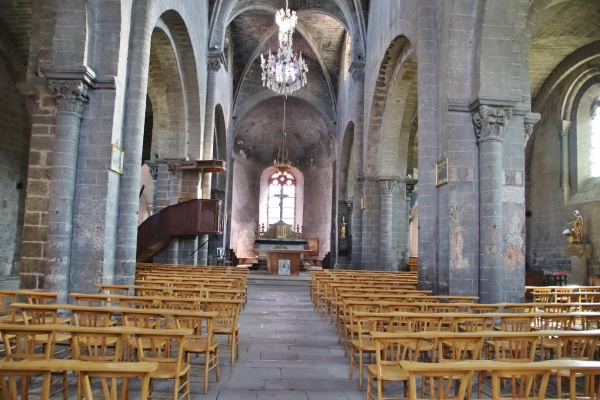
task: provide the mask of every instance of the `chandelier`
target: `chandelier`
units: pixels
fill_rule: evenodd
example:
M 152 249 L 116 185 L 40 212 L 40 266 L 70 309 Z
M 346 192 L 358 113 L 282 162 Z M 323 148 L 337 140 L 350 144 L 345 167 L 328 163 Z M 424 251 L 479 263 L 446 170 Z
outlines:
M 279 27 L 278 42 L 278 52 L 273 55 L 269 49 L 267 60 L 261 53 L 261 62 L 263 86 L 265 86 L 277 93 L 286 95 L 299 89 L 307 83 L 306 74 L 309 71 L 300 51 L 298 56 L 294 53 L 292 47 L 293 41 L 292 37 L 294 32 L 297 21 L 296 11 L 290 11 L 286 0 L 286 8 L 279 10 L 276 14 L 276 22 Z
M 291 161 L 289 160 L 288 153 L 286 145 L 285 118 L 286 104 L 286 100 L 284 97 L 283 118 L 283 134 L 281 147 L 278 150 L 277 158 L 274 161 L 274 166 L 281 174 L 285 174 L 285 172 L 291 168 Z

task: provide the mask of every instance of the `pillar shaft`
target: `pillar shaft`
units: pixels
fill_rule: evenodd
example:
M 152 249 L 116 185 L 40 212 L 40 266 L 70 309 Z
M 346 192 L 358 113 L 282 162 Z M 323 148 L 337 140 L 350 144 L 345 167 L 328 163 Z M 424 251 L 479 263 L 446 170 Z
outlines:
M 151 18 L 153 2 L 135 2 L 133 14 L 137 16 L 132 27 L 128 79 L 125 97 L 127 99 L 123 127 L 123 148 L 124 152 L 123 173 L 120 177 L 119 192 L 119 209 L 117 221 L 118 226 L 117 233 L 114 278 L 114 284 L 133 284 L 135 276 L 139 201 L 139 188 L 144 131 L 148 74 L 150 53 L 151 35 L 155 21 Z
M 364 186 L 363 166 L 364 162 L 363 150 L 364 136 L 364 80 L 365 78 L 364 65 L 352 64 L 350 69 L 355 87 L 355 92 L 358 93 L 355 108 L 355 127 L 353 147 L 353 153 L 355 154 L 356 168 L 358 176 L 354 177 L 357 181 L 354 187 L 354 191 L 353 196 L 355 205 L 351 223 L 353 228 L 352 239 L 352 269 L 364 269 L 362 251 L 363 223 L 362 225 L 363 211 L 362 203 L 364 196 L 363 190 Z
M 570 196 L 571 184 L 570 186 L 569 163 L 569 134 L 571 126 L 571 121 L 565 120 L 562 123 L 560 133 L 561 144 L 562 172 L 561 186 L 563 189 L 565 201 L 567 201 Z
M 419 252 L 419 288 L 437 291 L 437 258 L 438 248 L 437 239 L 439 234 L 438 229 L 438 194 L 435 185 L 435 164 L 438 158 L 438 148 L 437 139 L 438 133 L 437 112 L 434 106 L 438 103 L 437 90 L 437 70 L 438 62 L 435 43 L 436 39 L 435 6 L 433 0 L 419 0 L 418 4 L 417 19 L 418 31 L 418 57 L 419 61 L 418 76 L 418 146 L 419 150 L 418 155 L 419 179 L 418 183 L 419 199 L 419 228 L 418 232 Z
M 496 303 L 504 301 L 503 286 L 504 279 L 503 250 L 503 145 L 503 130 L 512 115 L 512 111 L 508 109 L 498 108 L 481 105 L 473 117 L 479 148 L 478 158 L 479 168 L 479 192 L 480 196 L 479 205 L 479 237 L 480 241 L 479 252 L 479 295 L 481 303 Z
M 73 225 L 73 211 L 78 153 L 79 137 L 83 110 L 87 102 L 88 87 L 86 83 L 81 80 L 50 80 L 50 86 L 57 94 L 58 113 L 56 117 L 55 146 L 53 154 L 53 162 L 48 215 L 47 252 L 46 250 L 47 265 L 44 289 L 48 291 L 54 291 L 62 294 L 61 301 L 66 301 L 69 282 Z
M 380 198 L 380 259 L 379 263 L 381 269 L 388 270 L 394 269 L 394 264 L 393 235 L 393 224 L 394 220 L 393 215 L 392 193 L 396 185 L 396 181 L 391 179 L 380 179 L 378 182 L 379 186 Z

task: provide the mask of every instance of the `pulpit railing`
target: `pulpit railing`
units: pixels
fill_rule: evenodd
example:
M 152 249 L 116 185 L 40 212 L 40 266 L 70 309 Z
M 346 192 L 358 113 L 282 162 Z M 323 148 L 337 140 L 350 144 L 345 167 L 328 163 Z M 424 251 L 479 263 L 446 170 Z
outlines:
M 168 244 L 172 237 L 222 234 L 222 228 L 220 222 L 220 215 L 221 201 L 212 199 L 194 199 L 166 207 L 148 218 L 138 227 L 137 248 L 137 262 L 146 262 L 165 248 Z

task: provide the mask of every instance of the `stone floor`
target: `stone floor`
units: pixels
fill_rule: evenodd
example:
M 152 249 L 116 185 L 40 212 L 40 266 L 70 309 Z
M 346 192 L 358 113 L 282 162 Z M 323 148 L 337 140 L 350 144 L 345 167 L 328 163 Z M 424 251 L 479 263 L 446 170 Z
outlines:
M 192 379 L 192 399 L 202 398 L 210 400 L 263 400 L 267 399 L 288 400 L 364 400 L 367 394 L 358 390 L 356 374 L 352 381 L 348 380 L 349 361 L 344 355 L 343 347 L 337 344 L 337 328 L 314 312 L 310 296 L 307 276 L 291 277 L 287 280 L 271 279 L 266 275 L 249 280 L 248 303 L 240 316 L 240 355 L 233 368 L 229 364 L 228 355 L 221 354 L 220 383 L 215 382 L 214 372 L 210 374 L 209 393 L 204 396 L 200 380 Z M 0 289 L 18 288 L 18 280 L 0 280 Z M 75 399 L 75 382 L 73 378 L 69 397 Z M 169 385 L 160 385 L 160 389 L 168 390 Z M 136 395 L 132 393 L 130 398 L 135 399 Z

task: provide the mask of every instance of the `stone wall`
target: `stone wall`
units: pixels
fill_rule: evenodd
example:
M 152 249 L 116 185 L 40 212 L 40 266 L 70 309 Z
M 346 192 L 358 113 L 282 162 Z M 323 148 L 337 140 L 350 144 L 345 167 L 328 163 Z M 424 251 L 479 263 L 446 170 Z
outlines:
M 22 213 L 22 209 L 25 190 L 26 164 L 26 149 L 29 143 L 29 136 L 23 99 L 19 93 L 4 61 L 0 58 L 0 109 L 0 132 L 2 132 L 2 139 L 0 143 L 0 276 L 6 276 L 18 271 L 20 260 Z

